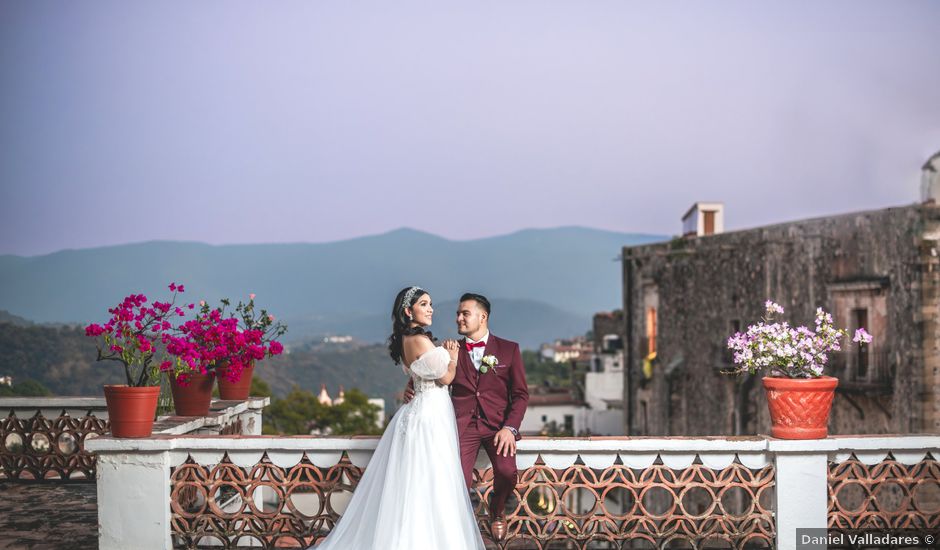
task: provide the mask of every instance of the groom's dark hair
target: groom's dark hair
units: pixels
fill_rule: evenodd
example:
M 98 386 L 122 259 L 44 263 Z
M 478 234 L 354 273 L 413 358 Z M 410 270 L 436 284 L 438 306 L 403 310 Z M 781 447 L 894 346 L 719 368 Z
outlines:
M 460 297 L 460 302 L 471 300 L 476 301 L 484 310 L 490 316 L 491 305 L 488 299 L 484 296 L 479 294 L 471 293 L 465 293 Z

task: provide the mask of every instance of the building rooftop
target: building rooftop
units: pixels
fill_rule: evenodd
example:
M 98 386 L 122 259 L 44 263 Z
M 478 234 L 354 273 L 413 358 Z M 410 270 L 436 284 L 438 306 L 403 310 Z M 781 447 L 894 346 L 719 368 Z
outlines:
M 71 550 L 96 550 L 98 546 L 98 519 L 96 486 L 94 482 L 63 482 L 59 481 L 31 482 L 1 481 L 0 486 L 0 533 L 0 550 L 56 550 L 64 548 Z

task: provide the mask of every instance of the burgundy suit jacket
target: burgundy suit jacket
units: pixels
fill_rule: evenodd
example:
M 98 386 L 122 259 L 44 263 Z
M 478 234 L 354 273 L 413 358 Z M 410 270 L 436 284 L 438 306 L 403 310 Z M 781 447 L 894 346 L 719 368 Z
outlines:
M 466 340 L 461 338 L 455 377 L 451 384 L 451 395 L 456 416 L 458 430 L 461 434 L 476 413 L 480 416 L 479 422 L 495 430 L 509 425 L 519 431 L 529 398 L 524 367 L 518 343 L 497 337 L 490 332 L 483 356 L 492 355 L 497 358 L 497 365 L 484 373 L 479 373 L 474 366 L 465 345 Z

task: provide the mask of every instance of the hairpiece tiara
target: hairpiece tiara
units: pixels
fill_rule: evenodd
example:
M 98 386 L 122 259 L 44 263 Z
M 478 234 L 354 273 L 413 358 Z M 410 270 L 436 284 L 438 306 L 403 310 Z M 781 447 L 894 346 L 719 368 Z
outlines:
M 403 298 L 401 306 L 402 310 L 412 305 L 412 301 L 417 292 L 424 290 L 419 287 L 415 286 L 411 286 Z

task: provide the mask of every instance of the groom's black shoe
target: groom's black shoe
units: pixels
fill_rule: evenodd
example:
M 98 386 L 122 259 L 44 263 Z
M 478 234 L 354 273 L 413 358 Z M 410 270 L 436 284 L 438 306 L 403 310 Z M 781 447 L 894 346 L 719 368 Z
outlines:
M 493 538 L 497 541 L 501 541 L 505 538 L 507 530 L 507 524 L 504 518 L 500 516 L 494 519 L 491 523 L 491 531 Z

